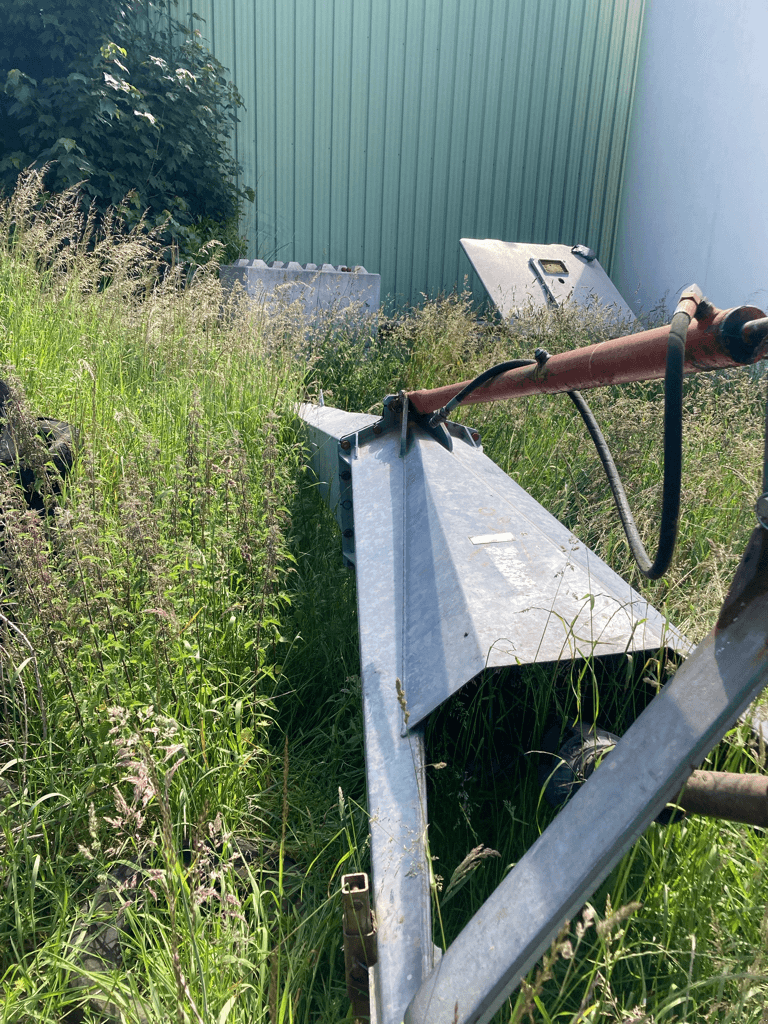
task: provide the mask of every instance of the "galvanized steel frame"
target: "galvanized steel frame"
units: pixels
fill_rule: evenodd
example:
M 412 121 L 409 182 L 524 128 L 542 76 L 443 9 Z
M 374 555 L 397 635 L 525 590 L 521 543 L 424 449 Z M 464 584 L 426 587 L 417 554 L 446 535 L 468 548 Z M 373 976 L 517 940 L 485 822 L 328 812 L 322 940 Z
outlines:
M 687 778 L 768 683 L 768 592 L 745 605 L 736 619 L 724 629 L 712 631 L 617 744 L 611 756 L 575 795 L 448 948 L 440 963 L 410 1003 L 404 1018 L 405 1024 L 433 1024 L 444 1021 L 459 1024 L 486 1024 L 553 939 L 565 920 L 574 915 L 667 802 L 679 795 Z
M 357 573 L 366 768 L 375 907 L 378 920 L 378 964 L 371 971 L 372 1021 L 384 1024 L 432 1024 L 437 1021 L 487 1021 L 552 938 L 566 916 L 576 910 L 664 804 L 678 793 L 686 778 L 768 679 L 764 641 L 755 640 L 755 624 L 767 615 L 764 600 L 758 615 L 741 616 L 717 642 L 710 636 L 621 741 L 607 765 L 579 792 L 443 955 L 433 944 L 422 719 L 430 708 L 427 703 L 412 717 L 408 699 L 407 630 L 408 554 L 408 479 L 430 448 L 450 448 L 457 439 L 459 465 L 471 453 L 488 465 L 496 487 L 504 477 L 515 502 L 536 504 L 478 450 L 476 434 L 452 423 L 442 446 L 407 421 L 407 404 L 400 402 L 388 400 L 382 418 L 303 405 L 300 411 L 308 427 L 313 464 L 325 497 L 335 508 L 345 536 L 345 556 Z M 610 590 L 614 574 L 592 554 L 599 567 L 594 582 Z M 655 612 L 638 597 L 631 613 L 654 620 Z M 660 642 L 680 646 L 682 639 L 671 630 Z M 730 658 L 730 645 L 737 645 L 738 658 Z M 563 529 L 537 505 L 546 520 Z

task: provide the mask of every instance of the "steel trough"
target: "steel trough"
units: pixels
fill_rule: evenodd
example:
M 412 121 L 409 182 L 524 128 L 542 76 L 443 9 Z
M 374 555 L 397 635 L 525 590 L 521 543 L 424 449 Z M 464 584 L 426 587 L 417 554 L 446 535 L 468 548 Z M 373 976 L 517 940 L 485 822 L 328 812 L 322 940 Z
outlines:
M 324 406 L 301 405 L 300 414 L 307 427 L 312 464 L 322 492 L 336 512 L 343 535 L 344 556 L 356 572 L 374 906 L 378 924 L 378 964 L 371 970 L 372 1019 L 383 1024 L 485 1021 L 560 926 L 566 911 L 604 878 L 612 857 L 620 855 L 683 778 L 679 766 L 661 788 L 651 781 L 640 791 L 645 802 L 628 824 L 623 818 L 601 823 L 598 864 L 586 857 L 581 874 L 564 877 L 557 893 L 544 880 L 551 868 L 539 852 L 532 853 L 533 870 L 520 889 L 517 868 L 457 940 L 443 958 L 432 942 L 423 728 L 430 713 L 486 667 L 560 662 L 574 658 L 688 648 L 685 641 L 656 610 L 486 456 L 474 431 L 449 423 L 441 439 L 407 419 L 407 408 L 390 399 L 382 417 L 343 412 Z M 562 851 L 564 842 L 551 829 L 580 813 L 566 808 L 541 839 Z M 465 937 L 473 945 L 484 931 L 493 937 L 465 961 Z M 696 752 L 684 747 L 684 765 Z

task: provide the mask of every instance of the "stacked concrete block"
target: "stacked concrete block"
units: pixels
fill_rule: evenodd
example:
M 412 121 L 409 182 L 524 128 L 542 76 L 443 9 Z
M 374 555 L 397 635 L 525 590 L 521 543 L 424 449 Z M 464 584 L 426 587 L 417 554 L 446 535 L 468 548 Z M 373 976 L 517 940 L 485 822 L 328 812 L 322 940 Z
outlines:
M 234 264 L 220 267 L 220 278 L 223 286 L 228 290 L 239 284 L 245 294 L 268 310 L 280 306 L 284 307 L 299 303 L 308 324 L 375 328 L 380 302 L 380 275 L 367 272 L 364 267 L 305 264 L 241 259 Z

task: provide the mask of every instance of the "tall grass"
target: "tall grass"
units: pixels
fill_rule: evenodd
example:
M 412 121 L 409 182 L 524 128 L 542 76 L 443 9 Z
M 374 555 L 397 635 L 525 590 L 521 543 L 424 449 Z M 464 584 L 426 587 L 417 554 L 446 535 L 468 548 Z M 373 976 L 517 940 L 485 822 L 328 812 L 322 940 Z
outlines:
M 0 210 L 0 347 L 18 418 L 43 412 L 78 425 L 81 441 L 77 465 L 57 506 L 47 518 L 27 511 L 9 473 L 0 475 L 4 580 L 0 737 L 4 806 L 0 870 L 9 897 L 0 908 L 0 1012 L 3 1020 L 85 1019 L 108 1003 L 134 1020 L 298 1020 L 324 1000 L 341 1007 L 343 976 L 318 998 L 318 962 L 337 955 L 325 936 L 334 913 L 328 902 L 328 863 L 337 857 L 341 819 L 296 842 L 303 806 L 293 813 L 293 770 L 275 724 L 283 662 L 300 640 L 287 627 L 295 567 L 288 540 L 302 454 L 293 411 L 306 372 L 277 324 L 254 324 L 224 303 L 214 263 L 184 288 L 173 274 L 158 278 L 154 242 L 135 233 L 93 237 L 70 196 L 40 209 L 40 181 L 34 174 Z M 125 919 L 115 960 L 96 972 L 89 957 L 89 937 L 105 904 L 93 895 L 119 864 L 133 866 L 109 906 Z M 315 874 L 297 875 L 294 865 L 314 862 Z M 311 907 L 306 923 L 297 916 L 299 905 Z
M 181 269 L 160 277 L 153 238 L 122 231 L 118 217 L 97 237 L 70 195 L 44 206 L 39 178 L 31 174 L 0 208 L 0 361 L 13 391 L 9 414 L 32 446 L 31 414 L 54 416 L 78 425 L 81 446 L 76 466 L 48 517 L 28 511 L 10 475 L 0 474 L 2 601 L 0 620 L 0 874 L 7 896 L 0 906 L 0 1021 L 53 1021 L 336 1022 L 348 1017 L 340 934 L 339 875 L 368 867 L 354 577 L 342 567 L 336 526 L 307 475 L 294 402 L 323 390 L 328 403 L 360 411 L 375 407 L 387 392 L 462 379 L 500 359 L 583 344 L 606 329 L 600 313 L 531 314 L 515 327 L 479 325 L 461 296 L 415 309 L 372 338 L 313 336 L 290 316 L 259 317 L 221 295 L 215 259 L 187 282 Z M 764 840 L 761 831 L 696 820 L 664 829 L 653 825 L 497 1020 L 760 1020 L 766 989 Z M 591 445 L 565 397 L 472 408 L 461 415 L 482 431 L 486 452 L 697 640 L 709 627 L 749 532 L 760 463 L 761 398 L 753 380 L 735 372 L 686 384 L 685 511 L 678 557 L 667 583 L 646 584 L 635 576 Z M 436 941 L 447 941 L 549 820 L 531 751 L 549 722 L 571 713 L 566 694 L 593 686 L 589 666 L 567 683 L 541 671 L 478 684 L 436 715 L 429 730 L 432 759 L 430 794 L 435 875 Z M 659 498 L 660 386 L 608 390 L 590 398 L 625 476 L 638 523 L 650 542 Z M 715 755 L 720 767 L 763 766 L 745 733 L 734 732 Z M 620 678 L 620 694 L 642 701 L 642 685 Z M 500 856 L 467 856 L 480 845 Z

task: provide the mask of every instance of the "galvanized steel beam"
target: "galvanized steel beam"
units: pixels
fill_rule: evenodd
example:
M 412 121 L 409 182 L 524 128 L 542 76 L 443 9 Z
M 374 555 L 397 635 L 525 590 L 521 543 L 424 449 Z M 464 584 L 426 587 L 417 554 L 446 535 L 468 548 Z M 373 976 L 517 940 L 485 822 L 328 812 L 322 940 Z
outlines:
M 553 940 L 564 921 L 574 915 L 669 800 L 675 799 L 690 774 L 768 682 L 768 594 L 763 580 L 763 591 L 744 604 L 736 617 L 723 629 L 714 628 L 622 738 L 611 755 L 581 788 L 461 932 L 408 1007 L 404 1024 L 485 1024 Z
M 430 712 L 487 666 L 550 662 L 577 657 L 685 646 L 684 642 L 643 599 L 483 454 L 476 436 L 464 426 L 448 425 L 452 451 L 406 418 L 399 422 L 392 402 L 381 418 L 344 413 L 328 407 L 301 406 L 300 414 L 308 424 L 313 466 L 325 495 L 336 508 L 342 530 L 345 558 L 356 567 L 366 764 L 374 901 L 378 924 L 378 963 L 372 972 L 372 1019 L 379 1024 L 400 1024 L 407 1005 L 433 971 L 440 954 L 432 944 L 423 733 L 419 725 Z

